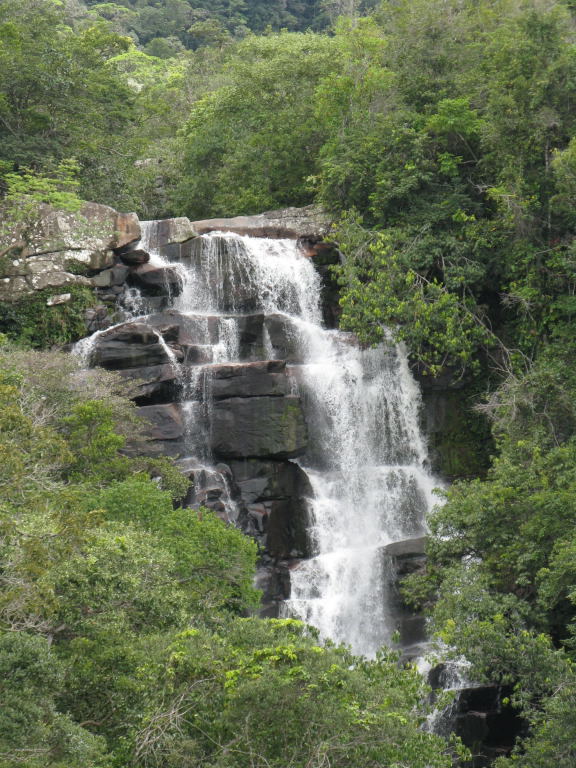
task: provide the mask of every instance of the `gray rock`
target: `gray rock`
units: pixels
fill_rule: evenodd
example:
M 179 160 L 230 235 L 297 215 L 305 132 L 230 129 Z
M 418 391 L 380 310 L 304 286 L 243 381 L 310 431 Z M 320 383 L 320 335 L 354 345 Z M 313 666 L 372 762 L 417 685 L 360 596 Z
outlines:
M 326 236 L 330 229 L 332 218 L 319 206 L 311 205 L 301 208 L 291 208 L 267 212 L 252 216 L 240 216 L 228 219 L 219 219 L 205 220 L 192 222 L 193 229 L 199 234 L 204 234 L 215 231 L 231 232 L 258 237 L 283 238 L 308 238 L 321 239 Z
M 96 340 L 91 364 L 114 370 L 146 367 L 166 364 L 170 362 L 169 355 L 154 329 L 143 323 L 125 323 L 101 334 Z
M 145 293 L 149 292 L 153 295 L 163 295 L 178 296 L 182 289 L 181 281 L 176 271 L 170 267 L 162 266 L 157 266 L 147 263 L 135 267 L 131 270 L 127 281 L 130 285 L 134 285 L 142 289 Z
M 177 380 L 177 370 L 173 365 L 169 364 L 156 365 L 133 368 L 118 369 L 118 373 L 124 378 L 133 380 L 136 384 L 137 390 L 135 397 L 140 398 L 149 398 L 153 396 L 157 396 L 166 391 L 166 388 L 175 384 Z
M 47 307 L 63 304 L 69 302 L 73 296 L 69 293 L 61 294 L 49 297 L 46 302 Z
M 286 373 L 286 365 L 284 361 L 275 361 L 277 360 L 248 363 L 226 364 L 218 364 L 204 367 L 203 372 L 206 379 L 206 388 L 213 399 L 240 398 L 266 396 L 284 396 L 290 394 L 290 382 Z
M 302 454 L 306 448 L 307 432 L 300 401 L 296 396 L 287 397 L 268 397 L 234 398 L 219 401 L 214 404 L 211 426 L 212 447 L 216 455 L 223 457 L 252 457 L 291 458 Z
M 69 250 L 89 251 L 92 253 L 103 252 L 122 247 L 140 238 L 140 225 L 135 213 L 119 213 L 110 207 L 94 203 L 86 203 L 78 213 L 74 213 L 58 210 L 49 205 L 40 206 L 39 216 L 26 233 L 27 249 L 29 255 Z
M 159 331 L 166 340 L 186 345 L 213 345 L 219 342 L 219 320 L 218 316 L 196 315 L 185 315 L 173 309 L 148 316 L 147 323 Z
M 147 222 L 142 222 L 148 225 L 149 231 L 149 247 L 156 250 L 171 243 L 181 243 L 196 237 L 198 233 L 189 220 L 185 217 L 174 218 Z
M 127 265 L 132 266 L 147 263 L 150 261 L 150 255 L 147 251 L 137 248 L 135 250 L 123 251 L 120 254 L 120 258 L 123 263 Z
M 395 558 L 425 555 L 427 538 L 426 536 L 419 536 L 421 537 L 412 538 L 390 543 L 383 548 L 383 552 L 387 555 Z
M 156 405 L 144 406 L 137 409 L 138 414 L 143 420 L 147 426 L 145 431 L 147 436 L 153 440 L 181 440 L 184 436 L 184 427 L 180 406 L 174 403 Z

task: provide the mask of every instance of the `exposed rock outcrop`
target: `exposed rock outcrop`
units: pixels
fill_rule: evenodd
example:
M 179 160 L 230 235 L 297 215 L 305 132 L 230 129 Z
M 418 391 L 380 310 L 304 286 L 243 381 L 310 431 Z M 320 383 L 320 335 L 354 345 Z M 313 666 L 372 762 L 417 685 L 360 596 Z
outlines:
M 45 204 L 39 206 L 38 215 L 24 226 L 8 235 L 7 241 L 0 244 L 0 251 L 6 251 L 0 266 L 0 301 L 15 301 L 27 294 L 43 289 L 74 285 L 93 285 L 84 273 L 97 272 L 112 267 L 117 259 L 114 251 L 140 239 L 140 227 L 136 213 L 119 213 L 110 207 L 88 202 L 76 213 L 62 211 Z
M 267 457 L 281 459 L 291 458 L 302 454 L 306 448 L 307 432 L 299 397 L 288 396 L 286 397 L 269 397 L 231 398 L 214 403 L 211 424 L 211 446 L 216 456 L 226 458 Z
M 231 232 L 242 235 L 249 235 L 254 237 L 289 238 L 295 239 L 302 238 L 321 240 L 328 234 L 331 226 L 331 218 L 321 207 L 313 205 L 300 208 L 290 208 L 272 211 L 252 216 L 242 216 L 226 219 L 216 219 L 196 221 L 192 222 L 192 226 L 196 233 L 204 234 L 216 231 Z
M 149 325 L 145 323 L 133 322 L 116 326 L 101 334 L 95 341 L 91 357 L 91 363 L 111 370 L 130 369 L 140 369 L 144 367 L 163 365 L 171 362 L 169 353 L 159 333 Z

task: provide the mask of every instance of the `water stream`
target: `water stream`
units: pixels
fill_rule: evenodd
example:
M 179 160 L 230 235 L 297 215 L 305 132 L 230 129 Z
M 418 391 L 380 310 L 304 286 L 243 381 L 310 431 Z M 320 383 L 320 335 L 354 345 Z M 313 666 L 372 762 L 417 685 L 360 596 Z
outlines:
M 176 267 L 182 283 L 181 294 L 170 298 L 170 306 L 190 318 L 210 353 L 211 363 L 236 363 L 250 359 L 240 339 L 248 317 L 263 316 L 258 360 L 289 356 L 294 389 L 302 397 L 309 434 L 309 448 L 298 462 L 308 476 L 313 490 L 309 530 L 313 557 L 292 570 L 292 596 L 283 606 L 284 615 L 297 617 L 317 627 L 322 637 L 350 644 L 355 652 L 372 656 L 382 644 L 389 642 L 394 629 L 389 610 L 390 559 L 382 555 L 388 543 L 422 535 L 435 483 L 427 469 L 426 447 L 419 428 L 420 394 L 408 368 L 405 350 L 390 344 L 363 351 L 350 334 L 322 328 L 319 275 L 294 240 L 273 240 L 215 233 L 196 239 Z M 188 449 L 204 467 L 210 465 L 205 431 L 210 429 L 210 394 L 209 365 L 181 365 L 182 406 L 188 434 L 197 440 Z M 143 223 L 143 246 L 152 251 L 154 264 L 168 263 L 157 253 L 154 222 Z M 140 313 L 144 305 L 138 296 L 131 297 L 134 308 Z

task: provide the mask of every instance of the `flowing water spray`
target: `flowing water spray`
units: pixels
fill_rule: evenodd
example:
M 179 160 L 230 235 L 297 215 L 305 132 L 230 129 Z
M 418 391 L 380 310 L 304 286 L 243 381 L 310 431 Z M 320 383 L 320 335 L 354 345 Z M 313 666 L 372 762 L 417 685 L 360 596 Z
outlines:
M 302 396 L 309 433 L 309 448 L 299 463 L 309 477 L 312 489 L 309 533 L 314 556 L 291 571 L 292 591 L 283 613 L 315 625 L 323 637 L 351 645 L 355 652 L 373 656 L 380 646 L 390 641 L 394 628 L 389 612 L 390 559 L 382 554 L 386 544 L 423 534 L 426 514 L 432 502 L 433 481 L 426 468 L 426 449 L 418 426 L 419 392 L 409 371 L 405 350 L 390 343 L 376 349 L 362 350 L 352 335 L 322 328 L 320 302 L 320 279 L 311 261 L 302 254 L 295 241 L 244 237 L 216 232 L 193 240 L 179 263 L 169 262 L 183 281 L 180 296 L 171 298 L 170 305 L 200 326 L 212 323 L 217 339 L 210 339 L 212 361 L 219 364 L 246 361 L 240 338 L 247 317 L 261 317 L 260 359 L 285 356 L 289 346 L 294 389 Z M 182 366 L 182 402 L 190 453 L 208 467 L 210 460 L 207 450 L 211 416 L 210 365 Z M 157 251 L 155 222 L 143 222 L 143 245 L 151 252 L 154 263 L 168 264 Z M 273 327 L 281 328 L 284 344 L 272 332 Z
M 292 597 L 284 606 L 284 614 L 298 617 L 316 626 L 324 637 L 350 644 L 356 652 L 373 655 L 383 643 L 389 642 L 394 629 L 389 614 L 387 592 L 391 580 L 390 559 L 383 556 L 384 545 L 424 533 L 426 513 L 432 503 L 434 482 L 426 469 L 426 450 L 418 424 L 419 392 L 409 371 L 405 350 L 390 344 L 362 351 L 351 335 L 321 327 L 320 276 L 293 240 L 256 239 L 229 234 L 212 234 L 199 239 L 196 257 L 191 260 L 188 288 L 175 303 L 180 311 L 227 315 L 216 351 L 218 362 L 239 360 L 237 313 L 249 311 L 282 318 L 296 350 L 296 379 L 303 398 L 310 435 L 310 448 L 300 462 L 310 479 L 315 497 L 311 501 L 310 535 L 315 556 L 292 571 Z M 274 357 L 274 348 L 265 326 L 262 346 L 267 356 Z

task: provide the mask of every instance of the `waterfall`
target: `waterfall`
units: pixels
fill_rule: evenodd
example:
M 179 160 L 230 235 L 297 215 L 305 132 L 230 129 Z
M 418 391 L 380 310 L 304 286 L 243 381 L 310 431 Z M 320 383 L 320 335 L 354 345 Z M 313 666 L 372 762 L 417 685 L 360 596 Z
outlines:
M 394 628 L 390 613 L 391 560 L 382 550 L 389 543 L 422 535 L 435 484 L 427 469 L 426 447 L 419 428 L 420 394 L 408 368 L 406 350 L 389 342 L 375 349 L 361 349 L 353 335 L 323 328 L 320 301 L 321 280 L 312 263 L 293 240 L 254 238 L 225 233 L 214 233 L 193 239 L 170 263 L 182 280 L 182 292 L 169 298 L 170 305 L 194 327 L 196 350 L 204 344 L 210 362 L 181 363 L 180 388 L 189 454 L 207 474 L 214 463 L 208 449 L 213 407 L 211 374 L 215 364 L 237 364 L 252 360 L 288 359 L 293 389 L 302 400 L 309 435 L 307 451 L 295 461 L 310 479 L 309 534 L 312 556 L 291 569 L 291 597 L 283 605 L 283 615 L 299 618 L 317 627 L 322 637 L 350 645 L 355 652 L 373 656 L 380 646 L 390 642 Z M 151 252 L 154 263 L 169 263 L 158 253 L 155 222 L 143 222 L 143 245 Z M 250 318 L 259 318 L 259 347 L 246 348 L 243 333 Z
M 297 354 L 292 368 L 305 408 L 311 441 L 306 455 L 298 460 L 312 484 L 310 535 L 314 556 L 291 571 L 292 595 L 284 607 L 284 615 L 297 617 L 317 627 L 323 637 L 350 644 L 356 652 L 371 655 L 383 644 L 390 641 L 393 628 L 388 611 L 389 559 L 383 556 L 383 547 L 390 542 L 423 535 L 426 513 L 432 504 L 434 481 L 426 469 L 426 448 L 417 422 L 421 396 L 408 368 L 406 350 L 389 344 L 363 351 L 350 334 L 323 329 L 319 303 L 320 279 L 312 263 L 300 251 L 294 240 L 272 240 L 217 233 L 198 238 L 197 251 L 189 266 L 188 285 L 174 305 L 182 312 L 218 315 L 221 330 L 216 360 L 235 362 L 240 359 L 236 315 L 248 311 L 283 317 Z M 263 340 L 266 356 L 275 356 L 269 336 Z

